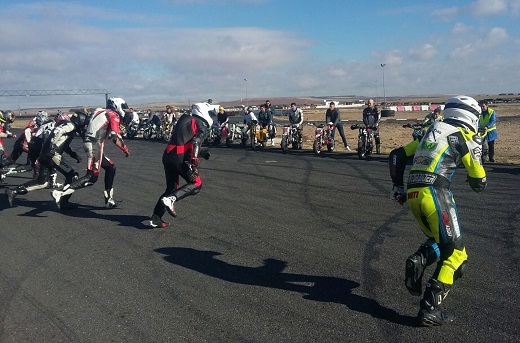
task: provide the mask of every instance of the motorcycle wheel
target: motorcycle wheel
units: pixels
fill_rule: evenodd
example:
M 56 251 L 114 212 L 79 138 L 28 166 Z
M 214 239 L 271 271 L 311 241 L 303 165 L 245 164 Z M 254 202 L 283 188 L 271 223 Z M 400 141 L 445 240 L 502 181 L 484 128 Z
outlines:
M 321 153 L 321 148 L 320 144 L 318 140 L 315 140 L 313 144 L 313 151 L 315 155 L 320 155 Z
M 148 140 L 151 138 L 152 133 L 150 128 L 145 128 L 143 132 L 143 139 Z
M 156 132 L 156 139 L 160 141 L 161 140 L 163 139 L 163 133 L 162 129 L 158 129 Z
M 166 142 L 168 142 L 170 138 L 170 132 L 168 130 L 164 130 L 162 136 L 162 140 Z
M 287 136 L 283 136 L 281 142 L 281 149 L 283 153 L 287 153 L 288 149 L 288 138 Z
M 364 159 L 366 156 L 366 143 L 364 138 L 363 138 L 358 141 L 358 152 L 357 152 L 359 159 Z
M 129 130 L 127 132 L 127 137 L 131 139 L 135 138 L 135 137 L 137 133 L 137 131 L 133 129 Z
M 252 136 L 250 140 L 250 145 L 253 150 L 256 150 L 257 148 L 257 141 L 256 134 Z

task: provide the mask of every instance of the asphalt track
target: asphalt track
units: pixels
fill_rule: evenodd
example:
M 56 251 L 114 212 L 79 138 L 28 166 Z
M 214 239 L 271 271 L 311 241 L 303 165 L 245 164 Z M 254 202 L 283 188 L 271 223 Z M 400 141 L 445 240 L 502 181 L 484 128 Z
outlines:
M 148 229 L 141 223 L 148 218 L 164 186 L 161 156 L 165 144 L 138 140 L 128 142 L 132 156 L 127 158 L 110 143 L 105 152 L 118 166 L 115 187 L 116 209 L 107 210 L 103 208 L 102 177 L 96 185 L 76 192 L 71 199 L 81 205 L 77 210 L 58 212 L 48 190 L 33 192 L 15 199 L 15 207 L 8 208 L 3 188 L 27 182 L 29 174 L 7 178 L 7 184 L 0 185 L 0 342 L 401 342 L 520 342 L 519 212 L 519 166 L 487 165 L 489 186 L 484 193 L 474 193 L 465 182 L 465 172 L 461 170 L 455 175 L 453 190 L 458 206 L 470 262 L 467 274 L 458 281 L 444 304 L 457 315 L 455 324 L 439 328 L 421 328 L 414 325 L 419 299 L 408 294 L 403 284 L 404 260 L 425 240 L 409 211 L 388 199 L 390 186 L 386 156 L 376 156 L 361 162 L 354 153 L 333 153 L 318 158 L 309 151 L 291 151 L 284 156 L 277 147 L 254 151 L 236 146 L 211 148 L 211 160 L 202 162 L 203 190 L 196 196 L 187 198 L 177 204 L 178 217 L 166 229 Z M 14 140 L 3 139 L 9 152 Z M 79 149 L 81 143 L 73 142 L 73 148 Z

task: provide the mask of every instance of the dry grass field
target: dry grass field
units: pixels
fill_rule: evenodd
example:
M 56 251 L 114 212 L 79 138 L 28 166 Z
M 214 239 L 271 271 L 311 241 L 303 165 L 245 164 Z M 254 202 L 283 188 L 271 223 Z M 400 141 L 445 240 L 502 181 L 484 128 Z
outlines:
M 500 104 L 491 104 L 490 107 L 496 110 L 497 117 L 497 129 L 499 137 L 495 144 L 495 159 L 496 163 L 512 164 L 520 164 L 520 140 L 513 139 L 520 130 L 520 103 L 502 103 Z M 393 149 L 408 143 L 412 138 L 412 130 L 401 127 L 406 123 L 412 123 L 418 119 L 424 119 L 427 113 L 410 111 L 411 112 L 396 112 L 395 116 L 385 118 L 380 125 L 381 149 L 383 154 L 387 154 Z M 362 109 L 340 109 L 342 121 L 347 121 L 344 125 L 345 132 L 349 146 L 354 150 L 356 145 L 357 135 L 358 131 L 350 129 L 351 122 L 362 120 Z M 325 110 L 312 110 L 304 111 L 304 116 L 305 122 L 324 122 L 325 118 Z M 304 147 L 311 150 L 314 130 L 312 126 L 305 125 L 304 134 L 305 142 Z M 338 145 L 338 151 L 343 151 L 342 143 Z M 341 143 L 341 139 L 337 133 L 336 138 Z

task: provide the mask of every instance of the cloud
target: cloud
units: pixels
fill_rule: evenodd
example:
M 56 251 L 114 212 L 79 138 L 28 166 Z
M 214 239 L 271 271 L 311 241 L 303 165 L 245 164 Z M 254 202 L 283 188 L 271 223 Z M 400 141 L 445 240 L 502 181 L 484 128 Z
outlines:
M 419 47 L 410 49 L 408 54 L 411 59 L 416 60 L 428 60 L 434 58 L 437 54 L 437 50 L 432 44 L 426 43 Z
M 66 2 L 6 6 L 0 14 L 0 51 L 2 88 L 10 90 L 21 89 L 106 89 L 114 95 L 124 97 L 131 105 L 157 101 L 192 101 L 210 98 L 228 100 L 244 97 L 244 78 L 248 79 L 248 97 L 267 97 L 301 95 L 352 94 L 382 97 L 383 71 L 385 75 L 386 94 L 425 94 L 429 92 L 482 92 L 482 88 L 517 84 L 516 75 L 510 71 L 520 69 L 520 40 L 507 23 L 495 20 L 477 22 L 462 15 L 453 26 L 439 22 L 430 30 L 417 30 L 413 40 L 395 40 L 389 45 L 376 43 L 360 57 L 342 58 L 348 55 L 329 50 L 325 59 L 318 51 L 322 42 L 308 38 L 305 33 L 264 25 L 254 20 L 241 27 L 181 27 L 177 25 L 163 25 L 161 15 L 149 25 L 141 13 L 118 12 Z M 469 7 L 454 7 L 437 11 L 438 15 L 457 17 L 462 11 L 468 12 Z M 62 99 L 59 101 L 91 101 L 86 98 Z M 56 99 L 40 97 L 39 101 L 52 102 Z M 512 10 L 514 2 L 508 1 L 508 8 Z M 3 98 L 2 108 L 15 107 L 6 105 Z
M 432 14 L 442 20 L 447 21 L 451 21 L 455 19 L 459 14 L 462 10 L 458 7 L 448 7 L 450 8 L 445 8 L 439 9 L 432 11 Z
M 507 12 L 508 8 L 508 3 L 511 1 L 503 0 L 478 0 L 469 6 L 471 13 L 476 16 L 493 16 L 503 14 Z
M 453 26 L 452 31 L 451 29 L 452 34 L 463 34 L 469 32 L 471 29 L 471 27 L 463 23 L 458 22 Z
M 490 30 L 490 31 L 487 35 L 484 40 L 484 44 L 492 46 L 499 45 L 507 41 L 509 37 L 508 33 L 507 32 L 504 28 L 495 27 Z

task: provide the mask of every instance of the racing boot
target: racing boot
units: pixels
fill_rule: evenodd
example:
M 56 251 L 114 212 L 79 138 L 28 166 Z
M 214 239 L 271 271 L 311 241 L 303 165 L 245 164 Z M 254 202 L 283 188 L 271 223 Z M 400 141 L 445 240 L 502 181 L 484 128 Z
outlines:
M 62 210 L 61 209 L 62 202 L 61 201 L 65 196 L 70 195 L 74 192 L 74 190 L 70 185 L 66 185 L 62 190 L 54 189 L 51 194 L 55 201 L 58 208 L 58 209 Z M 68 198 L 65 198 L 67 202 L 68 202 Z
M 13 202 L 16 195 L 23 195 L 28 193 L 27 189 L 23 186 L 17 186 L 16 188 L 12 190 L 8 188 L 6 188 L 5 192 L 7 196 L 9 205 L 9 207 L 13 207 Z
M 422 293 L 422 279 L 426 266 L 426 262 L 421 254 L 415 253 L 407 258 L 406 262 L 405 277 L 405 285 L 411 295 L 420 296 Z
M 166 197 L 162 197 L 161 200 L 162 203 L 165 207 L 168 212 L 172 217 L 176 217 L 177 215 L 176 210 L 175 212 L 174 204 L 177 199 L 175 196 L 170 196 Z
M 418 248 L 417 252 L 407 258 L 405 268 L 405 285 L 411 295 L 418 296 L 422 295 L 422 279 L 426 267 L 436 262 L 440 254 L 438 246 L 434 240 L 429 239 Z
M 447 295 L 450 289 L 450 285 L 445 284 L 435 279 L 430 279 L 427 284 L 424 294 L 424 296 L 420 303 L 420 308 L 418 315 L 419 324 L 423 326 L 439 326 L 448 324 L 454 321 L 455 317 L 452 313 L 444 309 L 441 304 Z
M 117 205 L 114 200 L 113 197 L 113 188 L 109 189 L 104 191 L 105 206 L 107 209 L 111 209 L 117 207 Z
M 149 222 L 148 225 L 153 228 L 164 228 L 168 226 L 170 224 L 168 223 L 163 221 L 158 215 L 154 214 L 151 217 Z
M 376 144 L 376 154 L 380 154 L 381 153 L 380 144 Z
M 69 200 L 72 195 L 73 194 L 68 194 L 61 197 L 60 202 L 59 208 L 62 210 L 67 210 L 76 209 L 79 207 L 78 204 L 69 202 Z

